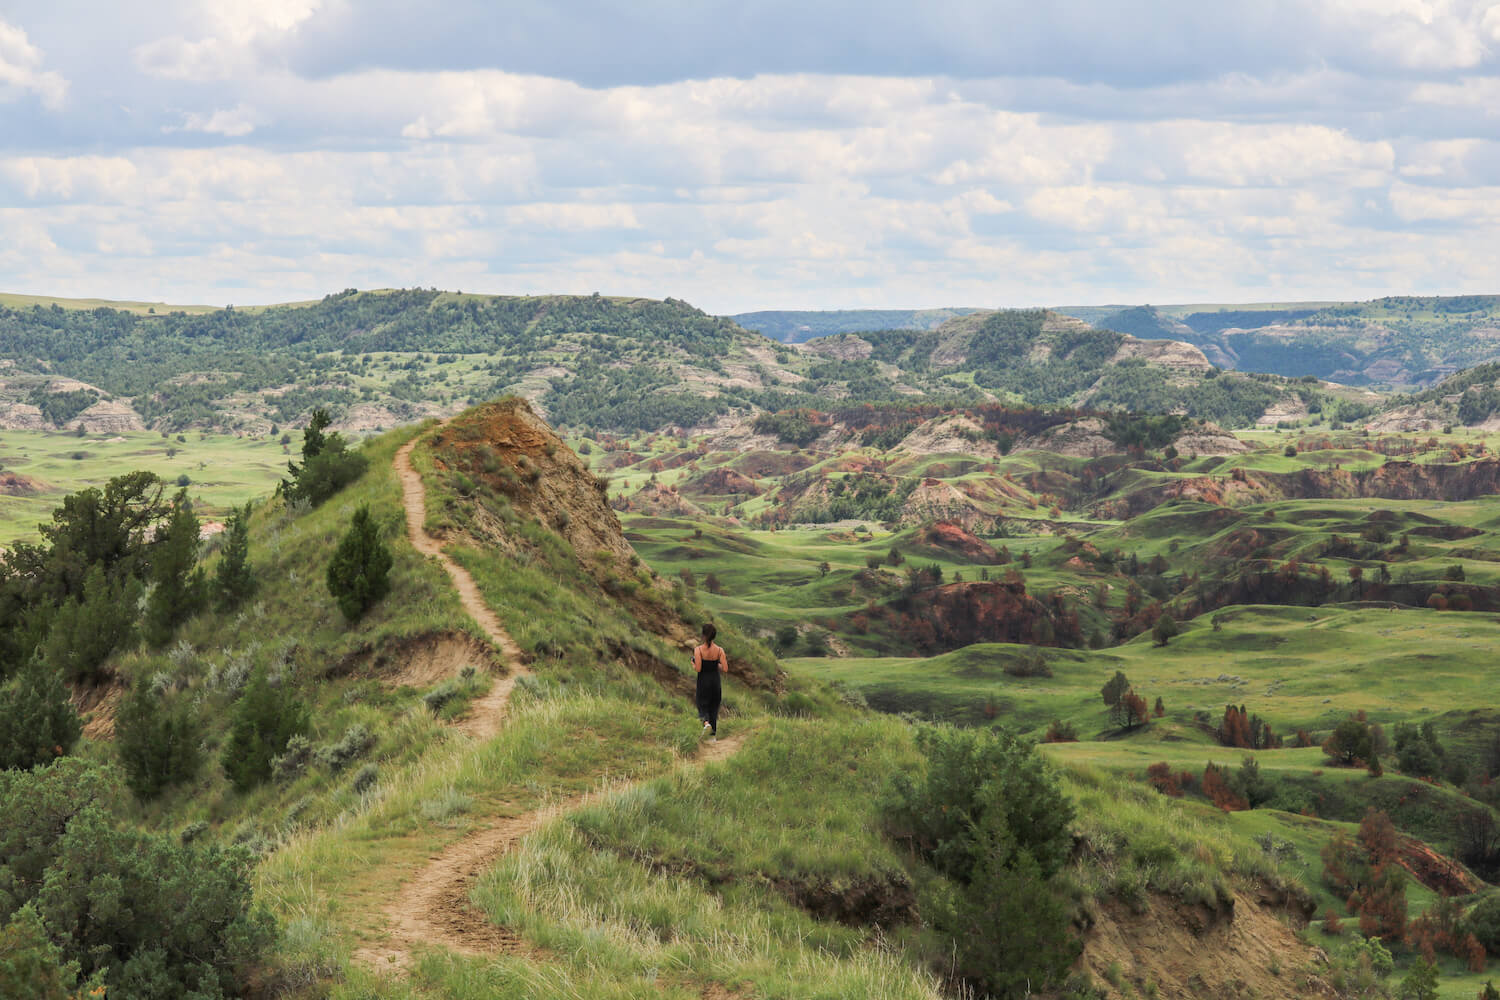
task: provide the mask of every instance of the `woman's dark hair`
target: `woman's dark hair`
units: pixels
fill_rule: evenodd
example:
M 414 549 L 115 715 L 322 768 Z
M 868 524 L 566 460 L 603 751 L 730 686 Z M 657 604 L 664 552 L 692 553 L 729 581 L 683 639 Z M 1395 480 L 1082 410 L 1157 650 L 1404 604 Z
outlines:
M 702 627 L 702 634 L 706 642 L 712 643 L 716 636 L 716 627 L 711 623 L 705 623 Z

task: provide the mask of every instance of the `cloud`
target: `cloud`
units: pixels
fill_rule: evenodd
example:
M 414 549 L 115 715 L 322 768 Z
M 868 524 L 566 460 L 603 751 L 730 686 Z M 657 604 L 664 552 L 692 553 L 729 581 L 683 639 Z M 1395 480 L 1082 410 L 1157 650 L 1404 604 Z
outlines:
M 1256 3 L 1203 4 L 1197 0 L 1057 0 L 1047 4 L 932 0 L 918 12 L 901 0 L 815 3 L 771 0 L 750 4 L 705 0 L 623 5 L 612 0 L 494 4 L 484 0 L 458 0 L 417 6 L 398 0 L 371 0 L 355 5 L 344 0 L 310 15 L 285 47 L 289 63 L 305 75 L 330 76 L 377 67 L 413 70 L 492 69 L 560 77 L 595 86 L 804 73 L 905 77 L 946 76 L 966 79 L 1037 76 L 1132 85 L 1214 79 L 1233 72 L 1261 76 L 1330 67 L 1364 72 L 1385 71 L 1393 65 L 1420 72 L 1473 68 L 1487 62 L 1486 35 L 1494 30 L 1493 7 L 1470 0 L 1262 0 Z
M 209 34 L 192 40 L 178 34 L 157 38 L 137 46 L 133 52 L 136 66 L 142 73 L 163 79 L 199 82 L 232 79 L 255 66 L 265 49 L 284 39 L 317 12 L 321 0 L 203 0 L 197 12 Z
M 163 132 L 197 132 L 235 138 L 248 135 L 264 122 L 264 118 L 253 109 L 242 104 L 233 108 L 216 110 L 210 113 L 185 112 L 180 125 L 163 126 Z
M 0 100 L 7 100 L 8 143 L 0 155 L 0 223 L 30 250 L 0 249 L 0 286 L 198 301 L 276 301 L 353 286 L 434 284 L 493 291 L 599 291 L 684 297 L 713 309 L 801 305 L 1026 304 L 1067 301 L 1336 297 L 1360 289 L 1433 292 L 1484 273 L 1500 181 L 1500 3 L 1466 0 L 1284 0 L 1218 5 L 1185 0 L 1059 0 L 1051 5 L 935 0 L 917 16 L 897 1 L 725 4 L 436 0 L 420 7 L 393 0 L 164 0 L 129 11 L 75 0 L 13 0 L 0 27 Z
M 56 71 L 42 70 L 43 54 L 29 39 L 24 30 L 0 19 L 0 102 L 12 100 L 20 93 L 32 93 L 39 97 L 44 107 L 57 111 L 63 107 L 68 91 L 68 81 Z

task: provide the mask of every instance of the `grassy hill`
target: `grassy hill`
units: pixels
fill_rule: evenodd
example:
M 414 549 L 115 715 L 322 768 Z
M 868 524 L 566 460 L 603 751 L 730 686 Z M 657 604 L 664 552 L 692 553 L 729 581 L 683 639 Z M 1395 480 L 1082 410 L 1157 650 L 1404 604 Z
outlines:
M 205 761 L 194 775 L 147 802 L 119 801 L 113 822 L 200 845 L 236 845 L 251 852 L 255 897 L 276 919 L 276 937 L 248 973 L 262 993 L 324 997 L 807 996 L 938 997 L 954 986 L 942 909 L 962 887 L 887 834 L 894 777 L 924 775 L 931 747 L 905 722 L 860 707 L 891 674 L 883 661 L 853 661 L 837 686 L 818 681 L 834 660 L 776 660 L 724 614 L 732 667 L 721 743 L 701 743 L 686 695 L 686 648 L 704 609 L 647 549 L 638 555 L 616 523 L 594 474 L 519 400 L 507 400 L 365 442 L 366 474 L 317 509 L 263 505 L 251 519 L 250 552 L 259 590 L 239 611 L 191 617 L 162 648 L 132 647 L 107 663 L 115 681 L 87 694 L 93 715 L 82 758 L 107 764 L 121 753 L 124 687 L 140 684 L 166 716 L 187 710 L 199 725 Z M 1169 799 L 1137 781 L 1144 762 L 1165 759 L 1188 768 L 1217 753 L 1181 717 L 1220 696 L 1189 683 L 1242 635 L 1272 632 L 1318 656 L 1301 623 L 1248 608 L 1217 633 L 1203 625 L 1169 645 L 1170 672 L 1141 640 L 1098 653 L 1045 654 L 1055 676 L 1007 692 L 995 718 L 1087 720 L 1098 664 L 1126 666 L 1147 693 L 1164 692 L 1173 714 L 1126 739 L 1071 744 L 1053 751 L 1057 787 L 1075 812 L 1056 891 L 1083 952 L 1057 995 L 1179 994 L 1251 986 L 1262 996 L 1302 995 L 1358 973 L 1358 958 L 1341 943 L 1329 968 L 1291 930 L 1325 894 L 1311 865 L 1341 816 L 1309 829 L 1285 811 L 1225 814 L 1198 798 Z M 217 763 L 243 699 L 262 674 L 309 707 L 307 731 L 265 781 L 241 791 Z M 367 503 L 394 558 L 391 592 L 356 623 L 346 623 L 321 584 L 324 569 L 353 509 Z M 747 547 L 709 520 L 702 539 L 687 525 L 663 526 L 715 551 L 719 563 L 757 558 L 769 573 L 793 557 L 778 538 Z M 996 692 L 988 670 L 1015 650 L 979 645 L 917 668 L 925 678 L 951 673 Z M 1149 942 L 1209 940 L 1248 934 L 1257 944 L 1234 960 L 1200 944 L 1191 959 L 1152 960 Z M 1330 713 L 1290 684 L 1279 724 L 1319 724 Z M 1309 751 L 1270 751 L 1265 773 L 1319 780 Z M 397 450 L 409 442 L 426 514 L 415 514 L 393 467 Z M 1389 776 L 1374 799 L 1395 809 L 1413 782 Z M 434 545 L 467 573 L 470 589 L 417 547 Z M 905 710 L 942 714 L 916 682 Z M 1269 853 L 1256 841 L 1267 834 L 1294 847 Z M 844 541 L 802 555 L 840 559 Z M 1384 713 L 1387 701 L 1343 698 Z M 1435 711 L 1449 695 L 1439 687 L 1427 695 Z M 1386 686 L 1394 705 L 1404 680 Z
M 916 396 L 959 401 L 1019 401 L 1031 405 L 1075 404 L 1091 399 L 1105 406 L 1156 405 L 1185 385 L 1184 376 L 1207 374 L 1209 366 L 1193 348 L 1133 341 L 1052 313 L 945 311 L 951 317 L 925 330 L 887 330 L 863 339 L 821 338 L 800 351 L 674 300 L 475 296 L 416 289 L 340 293 L 310 304 L 192 313 L 180 310 L 152 314 L 104 308 L 0 307 L 1 421 L 14 428 L 66 428 L 98 425 L 94 409 L 111 407 L 136 429 L 198 429 L 260 434 L 276 423 L 303 421 L 315 406 L 331 410 L 340 428 L 365 431 L 452 412 L 505 391 L 530 397 L 558 424 L 620 431 L 702 425 L 724 416 L 815 405 L 836 397 L 886 403 Z M 1284 391 L 1261 392 L 1258 408 L 1248 400 L 1240 419 L 1255 419 Z M 1100 376 L 1129 368 L 1104 389 Z
M 88 729 L 72 756 L 33 773 L 0 774 L 0 804 L 48 800 L 69 845 L 75 801 L 100 844 L 92 864 L 159 856 L 244 918 L 195 960 L 248 995 L 309 997 L 822 996 L 939 997 L 964 987 L 1020 996 L 1005 970 L 1058 956 L 1048 996 L 1375 995 L 1394 988 L 1436 933 L 1443 996 L 1473 996 L 1484 979 L 1451 953 L 1493 892 L 1500 718 L 1488 703 L 1500 567 L 1493 502 L 1500 471 L 1481 430 L 1390 433 L 1333 419 L 1345 396 L 1314 381 L 1216 373 L 1194 352 L 1042 313 L 976 313 L 924 330 L 838 337 L 791 351 L 673 301 L 512 299 L 395 292 L 338 296 L 298 311 L 306 338 L 282 343 L 311 373 L 335 362 L 388 379 L 432 330 L 518 352 L 431 357 L 474 385 L 556 364 L 535 406 L 517 395 L 362 440 L 365 471 L 322 504 L 262 498 L 249 518 L 248 548 L 257 592 L 237 604 L 204 605 L 149 643 L 113 626 L 172 588 L 169 526 L 188 508 L 164 490 L 138 532 L 90 520 L 88 460 L 163 466 L 226 505 L 285 472 L 279 437 L 147 432 L 6 432 L 5 473 L 44 468 L 75 494 L 36 546 L 17 545 L 0 583 L 1 712 L 44 689 L 38 666 L 69 676 Z M 140 939 L 85 953 L 68 896 L 37 893 L 37 925 L 0 894 L 0 957 L 61 948 L 123 997 L 186 995 L 141 985 L 179 968 Z M 392 558 L 389 593 L 351 622 L 327 588 L 328 565 L 364 506 Z M 1207 402 L 1299 401 L 1303 414 L 1236 435 L 1186 414 L 1121 414 L 1100 401 L 1129 391 Z M 692 713 L 689 649 L 712 616 L 732 662 L 721 741 L 705 742 Z M 562 437 L 538 411 L 618 412 L 677 393 L 725 413 L 689 428 L 578 419 Z M 281 322 L 214 313 L 159 328 L 230 352 L 288 336 Z M 144 351 L 157 319 L 82 313 L 80 360 Z M 72 885 L 75 854 L 36 856 L 0 835 L 0 886 Z M 1326 914 L 1387 897 L 1400 870 L 1411 933 L 1372 903 L 1346 921 L 1387 940 L 1397 968 Z M 65 395 L 84 412 L 114 390 L 32 370 L 11 391 Z M 275 735 L 264 773 L 245 781 L 246 732 Z M 229 531 L 199 553 L 210 580 L 231 560 Z M 1055 802 L 1056 837 L 1032 842 L 1048 824 L 1022 814 L 1026 802 Z M 952 840 L 923 824 L 949 814 L 977 817 Z M 79 664 L 97 634 L 116 646 L 94 667 Z M 1362 830 L 1370 807 L 1390 818 L 1399 835 Z M 1456 393 L 1488 391 L 1483 371 Z

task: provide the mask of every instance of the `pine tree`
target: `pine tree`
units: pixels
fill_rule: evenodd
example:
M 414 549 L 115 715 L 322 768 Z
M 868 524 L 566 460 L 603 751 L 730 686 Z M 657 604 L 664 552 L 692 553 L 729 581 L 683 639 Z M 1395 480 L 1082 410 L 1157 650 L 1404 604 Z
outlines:
M 1419 956 L 1414 962 L 1400 986 L 1397 995 L 1400 1000 L 1436 1000 L 1438 993 L 1438 971 L 1435 963 Z
M 61 673 L 65 680 L 73 682 L 94 680 L 104 662 L 113 651 L 130 647 L 136 641 L 136 622 L 141 585 L 137 579 L 125 576 L 110 582 L 102 565 L 95 563 L 85 578 L 81 598 L 69 598 L 57 611 L 40 649 L 46 665 Z
M 122 706 L 116 725 L 116 746 L 126 773 L 126 783 L 137 798 L 144 801 L 156 797 L 168 786 L 190 780 L 197 774 L 201 764 L 200 728 L 187 699 L 179 699 L 175 706 L 166 705 L 162 696 L 153 692 L 147 679 L 142 677 Z
M 309 714 L 306 705 L 294 698 L 289 690 L 272 688 L 264 667 L 257 667 L 234 709 L 234 716 L 221 759 L 225 771 L 237 790 L 245 792 L 270 776 L 273 759 L 282 753 L 293 736 L 306 733 L 309 728 Z
M 358 620 L 372 605 L 386 595 L 390 586 L 388 574 L 393 562 L 392 556 L 380 537 L 379 530 L 371 516 L 368 505 L 363 505 L 355 512 L 350 528 L 340 541 L 327 571 L 327 584 L 346 619 L 351 622 Z
M 152 550 L 150 578 L 154 584 L 147 606 L 142 631 L 147 643 L 160 647 L 169 641 L 177 625 L 193 615 L 201 608 L 206 590 L 204 572 L 196 565 L 199 546 L 199 524 L 186 490 L 182 488 L 176 496 L 167 522 Z
M 324 435 L 323 430 L 331 424 L 331 417 L 325 409 L 315 409 L 308 427 L 304 431 L 302 452 L 303 464 L 287 463 L 292 479 L 282 481 L 279 488 L 288 501 L 304 500 L 316 506 L 363 474 L 369 462 L 363 454 L 347 451 L 347 443 L 337 431 Z
M 214 581 L 214 592 L 217 605 L 222 612 L 232 610 L 254 593 L 256 582 L 248 559 L 251 504 L 247 502 L 243 509 L 236 509 L 227 519 L 221 560 L 218 566 Z
M 1171 638 L 1179 634 L 1180 629 L 1174 618 L 1168 613 L 1163 612 L 1160 616 L 1152 630 L 1153 637 L 1157 646 L 1166 646 Z
M 76 1000 L 80 995 L 77 990 L 78 962 L 64 962 L 60 949 L 48 938 L 45 926 L 32 902 L 17 910 L 0 928 L 0 996 L 25 997 L 29 1000 Z
M 1131 692 L 1131 685 L 1126 676 L 1118 670 L 1113 677 L 1101 688 L 1101 698 L 1109 709 L 1109 715 L 1112 723 L 1122 726 L 1126 724 L 1127 714 L 1124 704 L 1124 697 Z
M 59 672 L 34 657 L 18 675 L 0 689 L 0 769 L 27 770 L 69 753 L 81 733 L 81 723 L 69 700 Z

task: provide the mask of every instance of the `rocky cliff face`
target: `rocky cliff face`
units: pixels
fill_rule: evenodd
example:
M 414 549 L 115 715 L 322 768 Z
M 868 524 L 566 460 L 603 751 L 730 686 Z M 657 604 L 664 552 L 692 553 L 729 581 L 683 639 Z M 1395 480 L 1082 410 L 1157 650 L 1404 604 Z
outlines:
M 968 531 L 992 529 L 996 519 L 995 515 L 985 512 L 970 498 L 950 484 L 941 480 L 925 478 L 912 492 L 903 505 L 899 522 L 904 525 L 919 524 L 930 521 L 946 521 L 959 526 Z
M 138 413 L 127 404 L 114 400 L 102 400 L 84 410 L 71 422 L 69 426 L 82 426 L 87 433 L 104 434 L 112 434 L 146 429 L 144 422 Z
M 47 426 L 38 407 L 24 403 L 0 404 L 0 429 L 11 430 L 40 430 Z
M 1143 340 L 1127 336 L 1110 360 L 1111 365 L 1128 360 L 1142 360 L 1152 364 L 1185 372 L 1200 373 L 1210 370 L 1213 365 L 1199 348 L 1184 342 L 1169 340 Z
M 607 501 L 606 486 L 535 412 L 525 399 L 510 397 L 477 408 L 455 419 L 432 438 L 440 469 L 452 462 L 468 474 L 482 479 L 506 497 L 515 513 L 551 527 L 569 543 L 585 564 L 615 569 L 630 566 L 635 555 Z

